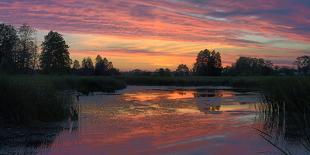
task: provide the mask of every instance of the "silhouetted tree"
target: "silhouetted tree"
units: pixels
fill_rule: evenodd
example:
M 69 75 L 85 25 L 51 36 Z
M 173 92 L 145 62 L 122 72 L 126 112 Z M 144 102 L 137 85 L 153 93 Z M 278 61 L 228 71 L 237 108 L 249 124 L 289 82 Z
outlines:
M 155 75 L 164 76 L 171 76 L 171 72 L 170 69 L 166 68 L 158 68 L 160 69 L 156 69 L 154 73 Z
M 296 72 L 297 74 L 297 70 L 291 67 L 284 67 L 276 66 L 275 65 L 274 70 L 275 75 L 286 76 L 290 75 L 289 76 L 295 75 Z
M 262 58 L 241 57 L 239 57 L 241 58 L 237 59 L 236 63 L 232 65 L 232 67 L 234 74 L 239 75 L 271 75 L 273 72 L 273 64 L 271 61 L 262 59 Z
M 113 68 L 112 62 L 111 64 L 105 57 L 104 59 L 99 55 L 98 55 L 95 60 L 96 60 L 95 69 L 95 74 L 98 75 L 108 75 L 109 70 L 112 68 Z
M 204 75 L 213 76 L 217 76 L 221 75 L 222 67 L 221 56 L 219 52 L 212 51 L 211 53 L 208 49 L 206 49 L 204 50 L 199 52 L 199 53 L 196 59 L 196 63 L 194 64 L 193 71 L 196 75 Z
M 176 71 L 176 75 L 181 76 L 188 76 L 190 72 L 189 68 L 184 64 L 181 64 L 177 67 Z
M 111 68 L 109 71 L 109 75 L 121 75 L 121 73 L 119 69 L 115 68 Z
M 80 70 L 81 66 L 79 61 L 78 60 L 74 60 L 72 68 L 73 72 L 76 73 Z
M 42 44 L 42 51 L 40 59 L 41 61 L 41 67 L 44 73 L 63 73 L 69 71 L 71 64 L 71 60 L 69 56 L 69 50 L 68 52 L 69 47 L 66 43 L 62 35 L 56 32 L 51 31 L 43 38 L 45 39 L 43 43 Z
M 82 63 L 82 68 L 81 68 L 83 76 L 84 75 L 93 75 L 94 73 L 94 69 L 95 71 L 92 59 L 89 57 L 85 58 L 83 58 Z
M 231 66 L 227 66 L 223 68 L 222 73 L 223 76 L 229 76 L 236 75 L 235 72 L 234 72 L 232 67 Z
M 37 46 L 35 40 L 35 32 L 37 31 L 28 25 L 24 24 L 18 30 L 18 34 L 19 38 L 17 50 L 15 54 L 15 63 L 18 71 L 21 72 L 28 72 L 32 70 L 36 69 L 37 63 Z
M 273 72 L 274 71 L 273 66 L 273 62 L 269 60 L 262 60 L 264 61 L 263 65 L 264 63 L 262 70 L 262 75 L 271 75 Z
M 126 74 L 130 75 L 137 76 L 149 76 L 153 73 L 149 71 L 144 71 L 139 69 L 135 69 L 131 71 L 130 71 Z
M 13 71 L 15 67 L 15 63 L 14 56 L 16 52 L 16 47 L 18 40 L 17 32 L 13 26 L 12 25 L 0 24 L 0 70 L 7 72 L 9 72 Z
M 99 55 L 98 55 L 95 60 L 96 60 L 95 69 L 95 74 L 98 75 L 116 75 L 120 74 L 119 70 L 113 67 L 113 63 L 109 61 L 108 60 L 107 58 L 103 58 Z
M 295 62 L 295 63 L 297 66 L 298 71 L 303 74 L 306 75 L 306 74 L 310 74 L 310 56 L 300 56 L 302 57 L 298 57 Z

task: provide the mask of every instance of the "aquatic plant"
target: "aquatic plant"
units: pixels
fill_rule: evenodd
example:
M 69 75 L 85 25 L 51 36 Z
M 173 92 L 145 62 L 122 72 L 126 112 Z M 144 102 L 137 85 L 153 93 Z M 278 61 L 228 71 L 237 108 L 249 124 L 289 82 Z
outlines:
M 263 103 L 260 107 L 262 114 L 260 118 L 263 120 L 264 124 L 263 129 L 259 132 L 263 133 L 264 138 L 268 140 L 275 145 L 278 143 L 278 139 L 283 139 L 288 142 L 301 143 L 304 147 L 310 154 L 310 94 L 309 96 L 310 88 L 310 78 L 306 77 L 296 77 L 294 78 L 286 78 L 274 79 L 267 81 L 263 84 Z M 291 154 L 287 149 L 285 154 Z
M 74 101 L 72 96 L 59 92 L 49 84 L 38 83 L 25 80 L 20 81 L 6 78 L 1 78 L 0 81 L 0 110 L 2 121 L 14 122 L 19 123 L 38 121 L 44 121 L 42 122 L 51 121 L 57 121 L 69 116 L 70 115 L 75 113 L 73 105 Z

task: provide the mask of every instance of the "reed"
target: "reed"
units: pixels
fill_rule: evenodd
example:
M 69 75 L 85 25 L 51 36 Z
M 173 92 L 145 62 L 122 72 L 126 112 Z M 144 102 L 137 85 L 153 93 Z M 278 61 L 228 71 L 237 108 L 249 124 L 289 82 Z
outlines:
M 310 94 L 310 77 L 289 77 L 287 78 L 272 79 L 268 81 L 265 81 L 262 87 L 263 100 L 261 108 L 261 119 L 263 120 L 264 124 L 263 130 L 269 135 L 274 135 L 269 137 L 269 140 L 276 144 L 278 139 L 284 139 L 290 142 L 301 143 L 304 147 L 310 154 Z M 289 150 L 286 154 L 290 154 Z
M 40 121 L 41 122 L 46 122 L 59 121 L 69 117 L 77 117 L 75 98 L 72 92 L 80 92 L 84 94 L 97 91 L 106 92 L 110 92 L 127 87 L 125 83 L 111 78 L 99 77 L 85 77 L 63 76 L 8 76 L 2 75 L 0 78 L 0 122 L 7 123 L 25 124 L 27 123 Z

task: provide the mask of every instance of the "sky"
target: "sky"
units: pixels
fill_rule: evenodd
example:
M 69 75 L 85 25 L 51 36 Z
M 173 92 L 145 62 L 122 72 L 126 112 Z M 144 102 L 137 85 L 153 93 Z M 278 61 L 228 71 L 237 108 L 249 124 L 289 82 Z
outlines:
M 80 60 L 84 57 L 94 57 L 99 54 L 113 62 L 114 66 L 124 71 L 135 69 L 152 70 L 162 67 L 175 69 L 179 63 L 186 64 L 191 67 L 195 61 L 198 52 L 204 49 L 215 50 L 221 53 L 224 66 L 228 66 L 241 56 L 247 56 L 265 58 L 271 60 L 277 65 L 290 66 L 298 55 L 310 55 L 310 0 L 86 0 L 0 0 L 0 23 L 12 24 L 16 26 L 26 23 L 37 29 L 37 36 L 38 42 L 42 41 L 44 36 L 51 30 L 61 33 L 70 47 L 70 55 L 72 59 Z

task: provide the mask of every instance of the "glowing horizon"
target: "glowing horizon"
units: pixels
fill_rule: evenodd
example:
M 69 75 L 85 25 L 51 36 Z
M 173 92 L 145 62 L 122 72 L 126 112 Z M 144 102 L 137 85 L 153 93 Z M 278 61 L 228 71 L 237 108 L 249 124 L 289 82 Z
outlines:
M 191 67 L 198 52 L 204 49 L 215 50 L 221 53 L 224 66 L 230 65 L 240 56 L 248 56 L 266 58 L 271 60 L 277 65 L 290 66 L 296 57 L 310 53 L 310 2 L 303 0 L 277 0 L 271 1 L 255 0 L 251 1 L 217 0 L 144 0 L 107 0 L 103 1 L 95 0 L 84 1 L 80 0 L 49 1 L 31 0 L 27 1 L 19 0 L 5 0 L 0 2 L 0 22 L 18 26 L 26 22 L 38 30 L 38 39 L 40 42 L 50 29 L 62 33 L 70 48 L 71 58 L 80 60 L 84 57 L 89 56 L 93 58 L 99 54 L 113 62 L 114 66 L 123 70 L 139 69 L 148 70 L 164 67 L 175 69 L 178 64 L 184 63 Z

